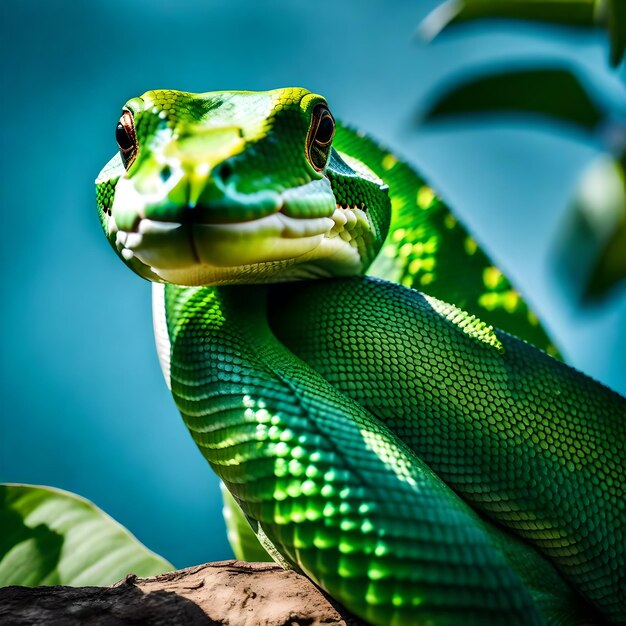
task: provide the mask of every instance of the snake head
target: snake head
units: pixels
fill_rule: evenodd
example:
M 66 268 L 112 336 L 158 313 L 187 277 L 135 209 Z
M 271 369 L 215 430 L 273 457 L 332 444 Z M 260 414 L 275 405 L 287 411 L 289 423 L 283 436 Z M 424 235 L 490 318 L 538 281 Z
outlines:
M 150 280 L 185 285 L 227 284 L 245 282 L 270 282 L 322 276 L 346 276 L 363 272 L 382 244 L 389 225 L 389 201 L 385 185 L 365 168 L 347 162 L 331 147 L 336 125 L 325 99 L 298 87 L 262 92 L 227 91 L 197 94 L 168 90 L 150 91 L 127 102 L 115 132 L 119 150 L 96 179 L 98 209 L 105 234 L 122 260 L 138 274 Z

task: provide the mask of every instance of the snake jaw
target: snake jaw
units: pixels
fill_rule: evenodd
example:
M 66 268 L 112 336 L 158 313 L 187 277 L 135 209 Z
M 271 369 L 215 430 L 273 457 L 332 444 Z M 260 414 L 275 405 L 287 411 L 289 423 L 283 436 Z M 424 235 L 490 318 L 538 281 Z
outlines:
M 163 222 L 142 218 L 132 232 L 116 229 L 114 216 L 110 217 L 112 237 L 119 255 L 137 272 L 149 279 L 180 284 L 218 284 L 242 282 L 251 280 L 259 282 L 291 279 L 295 276 L 310 275 L 330 276 L 336 273 L 325 266 L 325 260 L 333 266 L 342 266 L 347 275 L 360 271 L 361 264 L 355 228 L 364 219 L 346 218 L 350 210 L 338 207 L 331 216 L 305 219 L 292 218 L 280 211 L 256 220 L 234 224 L 211 224 Z
M 338 204 L 326 177 L 275 194 L 276 198 L 257 198 L 257 194 L 246 195 L 229 190 L 227 202 L 250 203 L 263 202 L 272 211 L 257 218 L 234 222 L 223 222 L 206 219 L 215 215 L 214 207 L 199 204 L 170 207 L 166 191 L 145 194 L 136 189 L 132 179 L 122 176 L 116 186 L 116 194 L 108 221 L 109 238 L 119 255 L 135 272 L 153 281 L 192 285 L 227 284 L 242 282 L 272 282 L 312 276 L 353 275 L 362 271 L 367 253 L 367 243 L 372 226 L 366 213 L 358 208 Z M 163 213 L 168 219 L 160 219 Z M 239 215 L 247 213 L 240 209 Z

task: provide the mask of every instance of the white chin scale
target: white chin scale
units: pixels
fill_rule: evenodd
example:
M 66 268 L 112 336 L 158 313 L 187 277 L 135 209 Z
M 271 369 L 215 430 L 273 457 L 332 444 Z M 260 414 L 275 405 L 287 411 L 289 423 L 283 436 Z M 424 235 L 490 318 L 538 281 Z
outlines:
M 171 390 L 170 366 L 171 352 L 171 345 L 167 327 L 164 294 L 165 287 L 163 284 L 153 283 L 152 294 L 153 324 L 157 354 L 167 386 Z

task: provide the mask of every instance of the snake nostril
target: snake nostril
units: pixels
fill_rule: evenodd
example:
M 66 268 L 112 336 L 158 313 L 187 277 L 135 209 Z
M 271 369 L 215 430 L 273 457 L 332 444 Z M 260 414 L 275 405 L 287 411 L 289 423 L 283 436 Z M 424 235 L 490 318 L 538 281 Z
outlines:
M 170 165 L 166 165 L 161 169 L 160 173 L 160 177 L 163 182 L 167 182 L 171 176 L 172 175 L 172 171 Z
M 232 176 L 234 172 L 232 167 L 227 163 L 223 163 L 217 170 L 214 175 L 216 179 L 220 179 L 222 183 L 227 183 Z

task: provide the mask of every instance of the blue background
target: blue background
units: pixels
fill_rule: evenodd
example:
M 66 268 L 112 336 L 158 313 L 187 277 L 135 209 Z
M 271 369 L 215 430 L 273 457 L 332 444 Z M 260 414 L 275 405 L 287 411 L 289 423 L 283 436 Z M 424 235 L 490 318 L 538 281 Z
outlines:
M 624 100 L 623 86 L 608 70 L 602 37 L 526 28 L 468 28 L 427 46 L 415 36 L 415 28 L 435 2 L 354 0 L 313 2 L 233 0 L 105 1 L 77 2 L 22 0 L 2 3 L 2 114 L 1 261 L 3 285 L 0 326 L 2 351 L 0 450 L 0 480 L 53 485 L 87 496 L 129 528 L 142 541 L 178 566 L 231 557 L 221 518 L 217 481 L 188 436 L 161 377 L 153 343 L 149 287 L 117 260 L 99 229 L 92 180 L 115 151 L 114 131 L 123 102 L 147 89 L 167 87 L 187 90 L 262 89 L 299 84 L 326 96 L 335 115 L 370 131 L 421 168 L 514 279 L 544 319 L 571 363 L 626 394 L 626 291 L 622 289 L 603 305 L 582 311 L 562 285 L 553 250 L 577 178 L 600 150 L 577 133 L 554 130 L 536 119 L 415 129 L 414 118 L 448 79 L 492 61 L 512 62 L 543 58 L 559 59 L 592 76 L 611 98 Z

